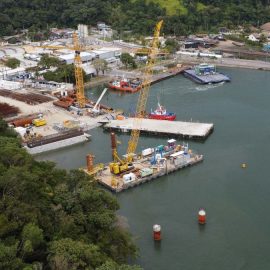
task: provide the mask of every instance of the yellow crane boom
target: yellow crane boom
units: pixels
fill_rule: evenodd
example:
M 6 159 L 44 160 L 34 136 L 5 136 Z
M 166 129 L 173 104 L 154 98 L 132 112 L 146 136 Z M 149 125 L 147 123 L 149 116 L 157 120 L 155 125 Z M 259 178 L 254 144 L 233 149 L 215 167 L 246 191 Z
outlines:
M 74 32 L 73 35 L 73 46 L 39 46 L 43 48 L 54 49 L 68 49 L 73 50 L 75 51 L 74 62 L 75 75 L 76 85 L 75 90 L 76 88 L 76 97 L 79 104 L 80 108 L 84 108 L 85 106 L 86 101 L 84 91 L 84 82 L 83 77 L 82 62 L 81 58 L 80 53 L 82 50 L 82 46 L 80 45 L 78 36 L 76 32 Z
M 152 45 L 149 50 L 149 59 L 144 73 L 143 80 L 143 87 L 140 91 L 138 100 L 136 108 L 136 116 L 135 114 L 133 129 L 131 133 L 131 136 L 128 143 L 127 154 L 127 160 L 129 163 L 132 159 L 132 155 L 135 153 L 137 146 L 140 134 L 140 127 L 142 118 L 144 118 L 145 114 L 146 106 L 150 88 L 153 71 L 153 66 L 155 63 L 156 57 L 158 53 L 158 44 L 159 40 L 160 32 L 163 22 L 163 19 L 156 24 L 154 33 L 154 37 L 152 41 Z

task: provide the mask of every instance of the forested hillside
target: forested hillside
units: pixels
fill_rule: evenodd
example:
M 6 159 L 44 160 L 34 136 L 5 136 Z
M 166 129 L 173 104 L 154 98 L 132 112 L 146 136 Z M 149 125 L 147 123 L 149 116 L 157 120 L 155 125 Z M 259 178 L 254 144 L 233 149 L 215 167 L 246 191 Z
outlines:
M 54 164 L 50 162 L 37 162 L 21 147 L 13 131 L 8 129 L 7 124 L 0 118 L 0 269 L 11 270 L 30 270 L 39 269 L 50 270 L 91 269 L 104 270 L 139 270 L 141 267 L 122 265 L 135 254 L 136 250 L 128 233 L 117 225 L 116 210 L 120 207 L 112 195 L 96 186 L 85 173 L 78 171 L 69 172 L 55 168 Z
M 103 21 L 111 25 L 118 30 L 132 30 L 137 33 L 142 34 L 147 34 L 152 32 L 153 26 L 156 21 L 162 17 L 165 21 L 165 33 L 186 34 L 195 31 L 213 31 L 220 26 L 232 28 L 240 24 L 248 24 L 259 25 L 270 20 L 270 13 L 269 0 L 230 0 L 226 1 L 214 0 L 110 0 L 63 0 L 59 1 L 47 0 L 36 0 L 32 1 L 24 0 L 0 0 L 0 35 L 8 35 L 19 29 L 33 27 L 37 29 L 45 29 L 54 26 L 63 27 L 73 27 L 80 23 L 91 25 L 95 25 L 97 21 Z

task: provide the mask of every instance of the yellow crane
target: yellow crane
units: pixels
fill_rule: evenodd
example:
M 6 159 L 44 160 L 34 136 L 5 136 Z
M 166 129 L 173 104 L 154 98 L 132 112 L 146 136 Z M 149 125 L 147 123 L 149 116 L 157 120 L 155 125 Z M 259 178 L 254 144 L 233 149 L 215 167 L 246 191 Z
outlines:
M 145 70 L 143 77 L 143 87 L 140 91 L 138 100 L 136 108 L 136 114 L 134 120 L 133 129 L 129 140 L 128 145 L 127 151 L 125 159 L 121 159 L 118 155 L 116 148 L 113 151 L 114 162 L 110 163 L 110 171 L 116 174 L 126 171 L 128 168 L 128 164 L 131 163 L 137 147 L 140 134 L 141 121 L 145 116 L 146 106 L 150 88 L 151 80 L 153 72 L 153 67 L 155 63 L 156 57 L 158 53 L 158 46 L 160 31 L 164 20 L 160 20 L 156 25 L 154 32 L 154 37 L 152 41 L 152 44 L 149 50 L 149 58 Z
M 73 34 L 73 46 L 39 46 L 43 48 L 54 49 L 58 50 L 61 49 L 66 49 L 73 50 L 75 51 L 74 62 L 75 75 L 76 85 L 76 95 L 77 101 L 79 104 L 80 108 L 84 108 L 86 103 L 86 101 L 84 91 L 83 71 L 82 68 L 82 62 L 81 58 L 80 53 L 83 49 L 79 41 L 78 35 L 75 31 Z

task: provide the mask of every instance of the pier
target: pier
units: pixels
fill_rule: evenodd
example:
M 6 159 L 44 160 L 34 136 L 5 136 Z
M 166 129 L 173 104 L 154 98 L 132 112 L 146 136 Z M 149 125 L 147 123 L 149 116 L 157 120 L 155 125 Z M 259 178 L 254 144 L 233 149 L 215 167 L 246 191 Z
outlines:
M 143 134 L 154 135 L 158 135 L 170 137 L 174 137 L 192 139 L 197 139 L 202 140 L 206 139 L 209 134 L 213 131 L 214 125 L 211 123 L 181 122 L 183 121 L 170 121 L 147 119 L 142 119 L 139 127 L 137 127 Z M 129 132 L 134 129 L 134 118 L 129 118 L 121 120 L 112 120 L 105 124 L 104 127 L 105 130 L 114 130 L 120 132 Z

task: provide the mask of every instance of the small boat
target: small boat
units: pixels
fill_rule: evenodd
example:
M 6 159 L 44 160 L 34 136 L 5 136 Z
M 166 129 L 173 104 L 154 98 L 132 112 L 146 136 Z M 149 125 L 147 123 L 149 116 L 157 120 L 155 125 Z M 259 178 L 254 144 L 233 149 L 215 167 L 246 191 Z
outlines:
M 108 85 L 110 89 L 127 92 L 133 93 L 136 92 L 142 88 L 142 82 L 141 80 L 137 78 L 138 79 L 128 79 L 124 78 L 122 79 L 116 79 L 112 81 L 110 81 Z
M 160 105 L 160 103 L 158 103 L 158 105 L 157 109 L 153 112 L 151 110 L 151 112 L 148 116 L 149 119 L 163 120 L 174 121 L 176 119 L 176 115 L 175 113 L 167 112 L 165 107 Z

